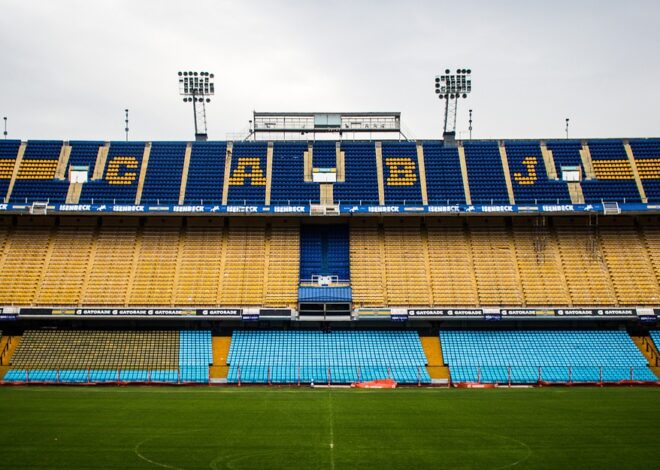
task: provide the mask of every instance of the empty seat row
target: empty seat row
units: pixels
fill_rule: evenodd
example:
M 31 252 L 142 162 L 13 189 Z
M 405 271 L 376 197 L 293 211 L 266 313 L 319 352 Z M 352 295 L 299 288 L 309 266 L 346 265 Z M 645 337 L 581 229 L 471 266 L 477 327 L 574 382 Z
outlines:
M 360 380 L 370 380 L 392 378 L 402 383 L 430 383 L 430 378 L 425 367 L 427 361 L 418 334 L 413 331 L 335 331 L 331 333 L 316 331 L 251 331 L 237 330 L 233 334 L 227 361 L 230 367 L 228 381 L 232 383 L 244 382 L 249 383 L 304 383 L 315 382 L 348 383 Z
M 625 331 L 566 331 L 560 330 L 546 331 L 440 330 L 440 336 L 445 362 L 449 365 L 452 381 L 457 382 L 505 383 L 570 382 L 616 382 L 628 380 L 657 381 L 645 358 Z

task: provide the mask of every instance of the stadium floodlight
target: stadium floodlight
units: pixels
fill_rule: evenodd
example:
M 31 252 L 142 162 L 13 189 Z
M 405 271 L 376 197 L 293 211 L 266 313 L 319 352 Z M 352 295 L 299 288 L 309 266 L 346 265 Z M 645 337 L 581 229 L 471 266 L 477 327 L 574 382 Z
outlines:
M 204 71 L 200 72 L 184 71 L 178 71 L 179 85 L 179 92 L 183 99 L 183 103 L 191 102 L 193 107 L 195 134 L 196 140 L 207 140 L 207 127 L 205 105 L 211 102 L 211 98 L 214 94 L 214 74 Z M 198 109 L 197 103 L 201 103 L 201 109 Z
M 455 135 L 457 107 L 457 103 L 460 98 L 466 99 L 472 90 L 471 69 L 463 68 L 456 70 L 454 74 L 450 69 L 446 69 L 444 73 L 435 77 L 435 92 L 441 100 L 445 100 L 445 112 L 444 135 Z
M 4 123 L 4 138 L 6 141 L 8 133 L 7 130 L 7 117 L 3 117 Z

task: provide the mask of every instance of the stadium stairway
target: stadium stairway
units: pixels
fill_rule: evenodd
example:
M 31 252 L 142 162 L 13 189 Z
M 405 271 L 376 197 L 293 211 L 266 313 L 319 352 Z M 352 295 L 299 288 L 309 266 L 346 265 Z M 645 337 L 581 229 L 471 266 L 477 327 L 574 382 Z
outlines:
M 0 341 L 0 366 L 9 366 L 12 357 L 21 340 L 21 336 L 4 336 Z M 6 371 L 5 370 L 2 374 L 3 377 Z
M 231 336 L 213 336 L 212 339 L 213 362 L 209 369 L 209 377 L 211 381 L 215 381 L 222 382 L 227 380 L 228 370 L 227 359 L 231 343 Z
M 646 335 L 642 336 L 634 336 L 630 335 L 634 343 L 642 353 L 647 360 L 651 369 L 656 376 L 660 379 L 660 353 L 650 336 Z
M 432 382 L 443 383 L 447 383 L 450 377 L 449 368 L 445 365 L 440 342 L 438 336 L 420 336 L 422 346 L 427 359 L 427 370 L 432 381 Z

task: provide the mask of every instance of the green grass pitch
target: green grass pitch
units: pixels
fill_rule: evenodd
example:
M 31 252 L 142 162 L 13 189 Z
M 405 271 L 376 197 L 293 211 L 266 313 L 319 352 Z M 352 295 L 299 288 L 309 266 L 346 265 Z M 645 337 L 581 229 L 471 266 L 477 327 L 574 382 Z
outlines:
M 660 464 L 660 388 L 565 388 L 466 390 L 428 389 L 364 390 L 273 388 L 39 387 L 0 387 L 0 469 L 52 468 L 281 469 L 560 468 L 657 468 Z

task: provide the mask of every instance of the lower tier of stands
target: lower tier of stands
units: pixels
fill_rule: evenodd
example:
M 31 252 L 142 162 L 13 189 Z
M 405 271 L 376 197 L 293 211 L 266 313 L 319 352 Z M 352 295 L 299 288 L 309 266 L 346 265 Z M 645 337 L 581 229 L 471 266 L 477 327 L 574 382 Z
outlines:
M 440 336 L 445 362 L 449 365 L 452 382 L 462 382 L 532 384 L 541 382 L 580 383 L 619 382 L 628 380 L 639 381 L 658 381 L 643 355 L 625 331 L 530 331 L 442 330 Z
M 234 331 L 227 361 L 229 368 L 228 382 L 233 383 L 279 383 L 283 384 L 308 383 L 345 383 L 390 378 L 400 383 L 431 383 L 426 367 L 427 361 L 418 334 L 412 331 L 337 331 L 330 333 L 314 331 Z
M 99 331 L 77 330 L 66 331 L 48 330 L 27 330 L 12 358 L 10 370 L 5 374 L 4 382 L 48 382 L 71 383 L 104 382 L 153 382 L 176 383 L 207 383 L 209 379 L 208 368 L 212 361 L 211 333 L 207 331 Z

